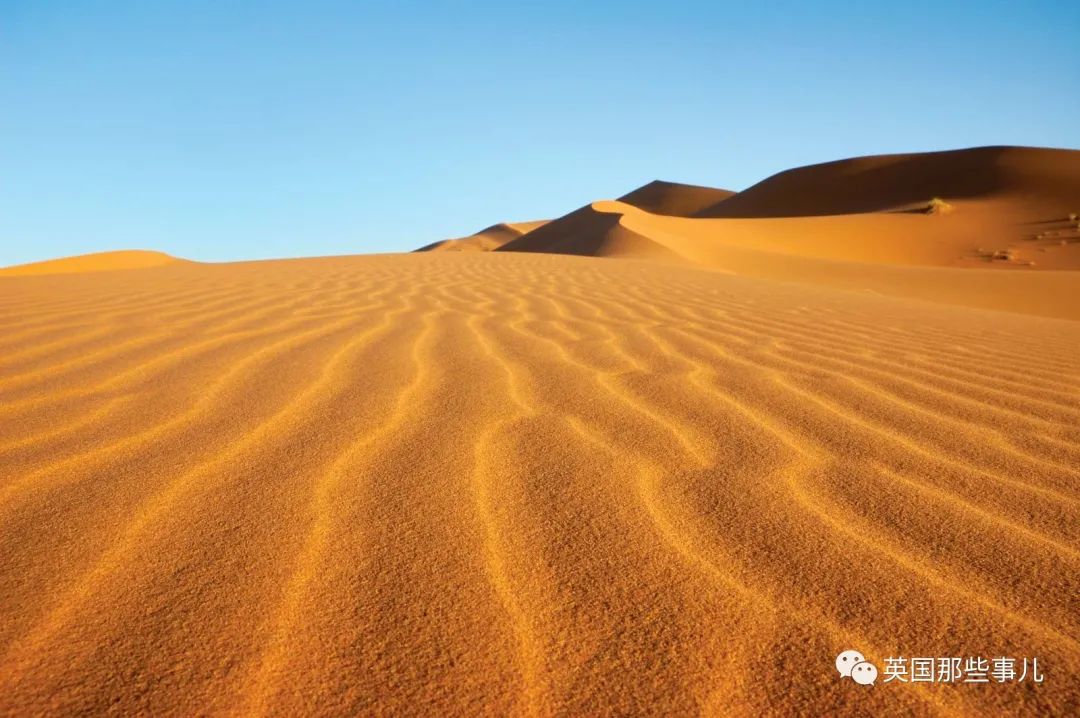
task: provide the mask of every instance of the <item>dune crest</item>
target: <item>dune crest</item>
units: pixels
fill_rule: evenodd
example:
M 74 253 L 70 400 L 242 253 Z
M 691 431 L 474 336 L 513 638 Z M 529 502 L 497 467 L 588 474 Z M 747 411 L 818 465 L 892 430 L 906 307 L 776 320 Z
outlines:
M 1065 318 L 1080 318 L 1080 284 L 1075 279 L 1080 263 L 1080 151 L 1011 147 L 991 147 L 944 152 L 857 158 L 782 172 L 738 194 L 654 181 L 616 200 L 595 202 L 501 245 L 497 251 L 539 252 L 604 257 L 630 257 L 689 263 L 758 278 L 807 283 L 967 306 Z M 664 201 L 681 202 L 680 211 Z
M 501 252 L 520 252 L 566 254 L 583 256 L 645 258 L 678 260 L 680 256 L 666 248 L 653 237 L 626 228 L 621 221 L 624 212 L 642 212 L 632 205 L 615 200 L 606 200 L 592 203 L 508 242 L 495 250 Z
M 186 261 L 158 251 L 140 250 L 121 250 L 80 255 L 0 268 L 0 276 L 21 276 L 78 273 L 110 271 L 156 267 Z
M 926 203 L 936 197 L 948 200 L 983 200 L 1012 201 L 1036 216 L 1047 214 L 1056 217 L 1077 209 L 1073 205 L 1080 200 L 1080 150 L 999 146 L 935 152 L 860 157 L 786 170 L 699 212 L 701 217 L 734 217 L 747 218 L 834 215 L 889 211 Z
M 734 195 L 732 191 L 708 187 L 655 180 L 618 198 L 620 201 L 655 214 L 686 217 L 693 216 Z
M 469 236 L 438 241 L 414 250 L 418 252 L 461 251 L 469 252 L 480 251 L 492 251 L 525 234 L 546 224 L 549 220 L 539 220 L 527 222 L 495 224 Z

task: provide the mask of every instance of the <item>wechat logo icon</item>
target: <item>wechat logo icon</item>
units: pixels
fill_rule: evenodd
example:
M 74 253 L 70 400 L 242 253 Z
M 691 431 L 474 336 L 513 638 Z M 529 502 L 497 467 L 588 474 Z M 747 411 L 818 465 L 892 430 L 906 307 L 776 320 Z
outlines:
M 850 678 L 856 683 L 862 685 L 873 685 L 877 679 L 878 673 L 877 667 L 866 660 L 862 653 L 854 650 L 847 650 L 840 653 L 835 660 L 836 668 L 842 678 Z

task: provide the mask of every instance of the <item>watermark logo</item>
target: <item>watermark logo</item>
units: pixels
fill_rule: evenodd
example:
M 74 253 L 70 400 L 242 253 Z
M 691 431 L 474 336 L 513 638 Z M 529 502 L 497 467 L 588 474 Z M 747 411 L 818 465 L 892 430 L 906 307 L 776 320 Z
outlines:
M 1003 656 L 988 658 L 975 656 L 965 657 L 906 657 L 901 656 L 885 658 L 883 685 L 891 682 L 912 683 L 1018 683 L 1028 681 L 1041 684 L 1045 679 L 1037 657 L 1018 658 Z M 878 668 L 857 650 L 845 650 L 836 657 L 834 665 L 842 678 L 850 678 L 856 683 L 862 685 L 874 685 L 878 677 Z
M 837 656 L 835 662 L 836 667 L 842 678 L 850 678 L 860 685 L 873 685 L 878 675 L 878 670 L 875 665 L 867 661 L 862 653 L 854 650 L 845 650 Z

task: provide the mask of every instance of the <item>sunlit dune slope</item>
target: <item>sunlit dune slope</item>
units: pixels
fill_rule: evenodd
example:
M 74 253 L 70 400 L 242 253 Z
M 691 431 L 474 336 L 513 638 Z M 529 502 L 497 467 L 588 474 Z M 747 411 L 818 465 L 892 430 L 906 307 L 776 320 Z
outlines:
M 735 194 L 734 192 L 727 190 L 655 180 L 617 199 L 621 201 L 654 214 L 688 217 L 696 214 Z
M 696 264 L 738 274 L 1065 318 L 1080 318 L 1080 290 L 1075 273 L 1080 267 L 1080 151 L 997 147 L 947 152 L 860 158 L 787 171 L 697 212 L 676 212 L 656 198 L 685 186 L 652 183 L 616 201 L 595 202 L 502 245 L 499 250 L 658 259 Z M 636 194 L 653 200 L 629 202 Z M 1041 273 L 1039 280 L 1019 275 Z
M 660 217 L 622 208 L 617 222 L 622 230 L 650 239 L 681 260 L 746 276 L 809 284 L 968 306 L 1080 320 L 1080 240 L 1055 247 L 1055 253 L 1039 254 L 1041 268 L 1024 265 L 1024 254 L 1016 254 L 1012 261 L 950 261 L 965 240 L 944 230 L 928 231 L 912 223 L 938 221 L 938 217 L 870 215 L 751 220 L 686 220 Z
M 538 252 L 588 256 L 678 259 L 678 255 L 667 249 L 650 237 L 628 229 L 620 221 L 621 211 L 641 211 L 630 205 L 616 201 L 601 201 L 588 205 L 508 242 L 495 250 L 509 252 Z
M 47 274 L 60 274 L 135 269 L 158 266 L 185 261 L 161 252 L 141 250 L 123 250 L 88 254 L 0 268 L 0 276 L 21 276 Z
M 751 278 L 658 261 L 496 252 L 391 255 L 209 265 L 182 263 L 126 273 L 12 277 L 0 285 L 0 715 L 534 715 L 1071 715 L 1080 699 L 1080 406 L 1080 323 Z M 1044 683 L 859 685 L 837 678 L 832 659 L 856 648 L 883 670 L 887 656 L 1038 656 Z
M 438 241 L 415 250 L 419 252 L 438 251 L 491 251 L 522 235 L 546 224 L 547 220 L 515 223 L 500 223 L 486 228 L 475 234 L 459 238 Z
M 1080 151 L 1021 147 L 986 147 L 942 152 L 864 157 L 784 171 L 699 213 L 699 217 L 728 218 L 733 221 L 701 224 L 687 234 L 699 237 L 707 234 L 723 242 L 733 241 L 741 246 L 832 259 L 933 266 L 1036 270 L 1080 270 Z
M 553 221 L 549 221 L 498 244 L 497 249 L 508 251 L 542 252 L 596 256 L 663 257 L 673 260 L 677 256 L 665 249 L 650 238 L 625 229 L 620 225 L 617 215 L 623 210 L 632 211 L 639 210 L 670 217 L 690 217 L 735 194 L 727 190 L 655 180 L 622 196 L 618 200 L 595 202 Z

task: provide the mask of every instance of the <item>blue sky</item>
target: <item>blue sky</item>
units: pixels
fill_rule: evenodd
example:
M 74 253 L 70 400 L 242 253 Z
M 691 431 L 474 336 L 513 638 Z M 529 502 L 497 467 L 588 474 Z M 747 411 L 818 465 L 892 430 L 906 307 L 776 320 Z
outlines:
M 1080 2 L 776 3 L 543 2 L 522 9 L 518 3 L 205 1 L 171 2 L 0 0 L 0 265 L 117 248 L 150 248 L 205 261 L 407 250 L 438 239 L 469 233 L 490 223 L 557 216 L 594 199 L 616 196 L 655 178 L 739 189 L 788 167 L 866 154 L 1006 143 L 1080 148 Z

